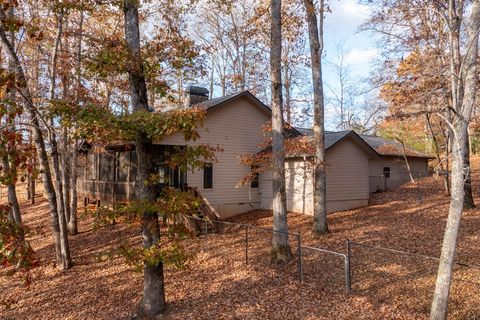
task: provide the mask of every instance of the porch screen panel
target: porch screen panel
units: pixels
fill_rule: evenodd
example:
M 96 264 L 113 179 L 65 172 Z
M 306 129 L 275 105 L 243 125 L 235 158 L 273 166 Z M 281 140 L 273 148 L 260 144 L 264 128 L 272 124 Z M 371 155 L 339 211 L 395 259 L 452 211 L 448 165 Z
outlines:
M 91 180 L 95 180 L 96 178 L 97 165 L 96 160 L 96 154 L 92 152 L 90 152 L 87 154 L 86 165 L 86 179 Z
M 109 153 L 105 152 L 100 155 L 100 178 L 98 178 L 102 181 L 106 181 L 113 182 L 114 180 L 114 158 L 112 153 Z
M 120 152 L 116 152 L 117 166 L 117 181 L 120 182 L 126 182 L 128 178 L 128 172 L 130 164 L 129 157 L 129 151 L 122 151 Z

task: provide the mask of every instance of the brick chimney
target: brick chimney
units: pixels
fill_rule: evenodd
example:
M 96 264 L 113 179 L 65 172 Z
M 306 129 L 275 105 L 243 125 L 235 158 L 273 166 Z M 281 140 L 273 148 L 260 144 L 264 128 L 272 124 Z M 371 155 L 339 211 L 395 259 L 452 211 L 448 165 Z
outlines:
M 207 88 L 196 86 L 189 86 L 185 89 L 184 98 L 184 103 L 185 107 L 189 107 L 196 104 L 206 101 L 209 99 L 209 92 Z

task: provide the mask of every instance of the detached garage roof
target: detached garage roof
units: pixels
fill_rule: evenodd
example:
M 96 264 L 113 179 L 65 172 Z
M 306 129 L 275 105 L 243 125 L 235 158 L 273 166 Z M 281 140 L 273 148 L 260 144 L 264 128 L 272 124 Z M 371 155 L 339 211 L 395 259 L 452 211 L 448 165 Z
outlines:
M 366 135 L 362 134 L 361 137 L 363 139 L 373 148 L 380 154 L 384 156 L 403 156 L 403 149 L 402 144 L 396 141 L 384 139 L 384 138 L 372 135 Z M 405 152 L 406 156 L 420 158 L 433 159 L 434 157 L 430 155 L 420 152 L 405 146 Z
M 325 151 L 327 151 L 342 141 L 350 139 L 362 149 L 371 157 L 376 158 L 380 155 L 356 133 L 350 130 L 349 131 L 331 132 L 325 132 L 324 140 L 325 142 Z M 313 156 L 314 151 L 313 136 L 313 130 L 311 135 L 305 135 L 288 139 L 285 140 L 286 153 L 286 157 L 291 158 L 305 156 Z M 301 132 L 297 127 L 297 131 Z
M 363 140 L 373 149 L 381 156 L 403 156 L 403 149 L 401 143 L 395 141 L 372 135 L 360 134 L 359 137 Z M 325 131 L 325 148 L 327 149 L 345 137 L 345 135 L 353 131 L 341 131 L 337 132 L 331 131 Z M 408 157 L 412 157 L 429 159 L 433 159 L 434 157 L 430 155 L 420 152 L 406 146 L 405 149 L 406 154 Z M 295 128 L 305 136 L 313 136 L 313 130 L 308 128 Z

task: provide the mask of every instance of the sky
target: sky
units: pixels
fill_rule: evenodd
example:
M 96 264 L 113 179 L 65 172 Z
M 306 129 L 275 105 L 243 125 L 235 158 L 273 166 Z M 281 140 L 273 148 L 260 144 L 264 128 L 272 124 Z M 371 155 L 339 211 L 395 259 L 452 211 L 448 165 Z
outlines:
M 360 4 L 353 0 L 336 0 L 331 3 L 331 13 L 327 13 L 325 20 L 324 30 L 325 58 L 326 61 L 334 61 L 337 56 L 337 48 L 339 45 L 343 46 L 345 57 L 345 61 L 348 65 L 352 75 L 361 76 L 367 76 L 370 68 L 370 60 L 376 57 L 377 53 L 374 40 L 370 34 L 366 32 L 359 32 L 358 28 L 368 17 L 370 9 L 367 6 Z M 327 82 L 332 75 L 328 66 L 324 74 Z
M 338 46 L 343 48 L 345 62 L 349 71 L 351 79 L 356 84 L 361 85 L 368 76 L 371 69 L 371 61 L 377 56 L 377 52 L 375 40 L 370 32 L 360 32 L 359 27 L 368 17 L 370 12 L 370 8 L 361 4 L 354 0 L 336 0 L 330 2 L 331 12 L 326 14 L 324 28 L 324 35 L 325 55 L 323 73 L 324 86 L 335 88 L 337 82 L 336 77 L 329 62 L 335 62 L 338 58 Z M 331 105 L 327 105 L 325 112 L 326 126 L 328 130 L 335 130 L 334 120 L 335 112 Z M 327 94 L 329 89 L 325 89 Z
M 338 121 L 338 113 L 332 105 L 328 103 L 329 95 L 331 96 L 331 90 L 338 91 L 337 78 L 333 71 L 330 63 L 334 63 L 338 58 L 338 46 L 342 47 L 345 62 L 349 71 L 350 79 L 355 83 L 361 84 L 365 83 L 371 68 L 370 61 L 377 56 L 376 44 L 370 33 L 364 32 L 359 32 L 359 26 L 370 16 L 370 8 L 365 5 L 359 4 L 357 0 L 332 0 L 328 2 L 332 11 L 326 14 L 324 25 L 324 43 L 323 78 L 327 103 L 325 113 L 325 122 L 327 130 L 334 130 L 338 129 L 336 125 Z M 312 122 L 311 117 L 305 118 L 302 110 L 299 114 L 300 121 L 293 120 L 293 125 L 306 126 L 311 126 Z M 220 88 L 216 86 L 212 96 L 217 97 L 221 95 Z M 305 73 L 306 76 L 311 77 L 309 73 Z M 309 49 L 305 50 L 309 55 Z M 204 86 L 208 86 L 205 82 Z

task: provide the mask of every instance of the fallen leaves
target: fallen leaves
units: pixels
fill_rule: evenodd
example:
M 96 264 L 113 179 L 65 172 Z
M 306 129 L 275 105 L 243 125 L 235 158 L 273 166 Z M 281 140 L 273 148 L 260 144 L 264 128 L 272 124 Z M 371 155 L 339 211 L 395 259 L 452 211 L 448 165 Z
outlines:
M 167 268 L 165 272 L 168 319 L 422 319 L 428 318 L 438 262 L 355 246 L 352 249 L 352 295 L 345 294 L 343 260 L 339 257 L 304 250 L 304 283 L 298 282 L 296 260 L 285 267 L 271 266 L 269 259 L 271 233 L 254 227 L 249 230 L 249 264 L 245 265 L 245 230 L 241 228 L 226 228 L 224 233 L 185 239 L 185 250 L 194 257 L 184 269 Z M 35 271 L 31 289 L 27 291 L 10 278 L 0 277 L 0 293 L 13 304 L 0 307 L 2 317 L 18 319 L 127 319 L 133 313 L 142 293 L 142 276 L 132 272 L 122 259 L 100 261 L 96 258 L 102 252 L 119 244 L 125 238 L 140 242 L 140 235 L 119 225 L 105 227 L 93 232 L 88 219 L 80 223 L 80 234 L 71 238 L 74 268 L 66 272 L 57 271 L 51 264 L 54 258 L 46 202 L 42 201 L 32 207 L 25 206 L 24 221 L 37 231 L 30 240 L 41 261 L 41 267 Z M 330 235 L 315 238 L 311 233 L 312 217 L 294 213 L 289 213 L 289 226 L 292 233 L 301 232 L 304 245 L 316 246 L 345 253 L 345 238 L 351 238 L 358 242 L 439 257 L 449 200 L 443 196 L 441 182 L 430 177 L 394 190 L 372 196 L 370 207 L 329 215 Z M 451 290 L 450 319 L 463 319 L 480 315 L 480 271 L 456 266 Z M 480 210 L 474 209 L 465 213 L 460 232 L 457 261 L 480 265 L 480 250 L 478 245 L 480 224 Z M 232 221 L 251 224 L 271 228 L 272 218 L 270 211 L 255 211 L 235 217 Z M 479 176 L 473 173 L 475 199 L 480 203 Z M 296 252 L 296 239 L 291 237 L 292 252 Z M 477 169 L 478 161 L 473 161 Z

